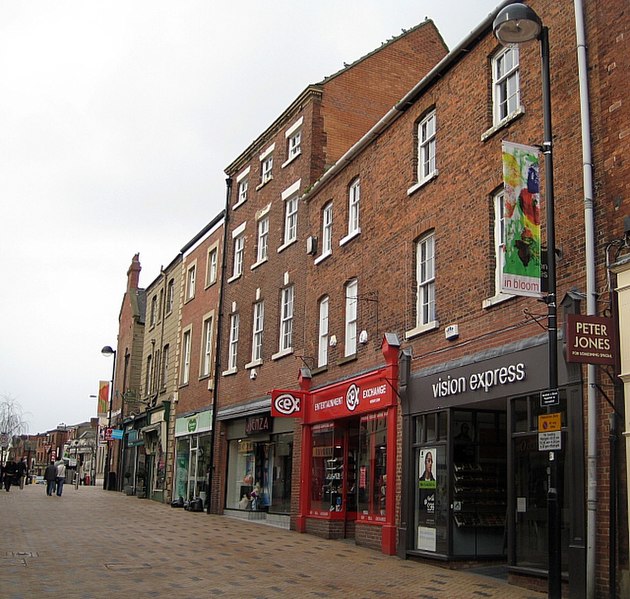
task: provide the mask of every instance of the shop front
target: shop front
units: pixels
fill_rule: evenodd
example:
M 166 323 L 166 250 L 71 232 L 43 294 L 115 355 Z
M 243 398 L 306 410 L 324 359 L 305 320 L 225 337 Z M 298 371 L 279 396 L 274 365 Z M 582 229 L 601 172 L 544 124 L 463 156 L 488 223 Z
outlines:
M 226 418 L 230 415 L 227 411 L 217 414 L 226 436 L 228 449 L 224 512 L 233 516 L 249 519 L 264 520 L 279 527 L 289 528 L 290 519 L 294 434 L 294 423 L 290 420 L 273 418 L 269 411 L 268 399 L 256 409 L 239 418 Z
M 212 409 L 176 418 L 175 431 L 176 448 L 173 498 L 188 501 L 199 498 L 203 501 L 204 510 L 207 506 L 207 490 L 211 451 Z
M 167 493 L 167 442 L 168 424 L 170 412 L 170 402 L 163 402 L 163 404 L 147 413 L 148 424 L 141 429 L 144 442 L 145 466 L 144 464 L 146 497 L 157 501 L 164 502 L 168 500 Z
M 382 347 L 387 366 L 310 391 L 310 372 L 303 370 L 300 379 L 300 390 L 273 390 L 272 395 L 272 415 L 301 419 L 302 447 L 300 501 L 296 527 L 298 531 L 330 538 L 354 538 L 356 543 L 381 549 L 386 555 L 395 553 L 396 544 L 395 509 L 397 399 L 395 390 L 398 374 L 398 340 L 393 336 L 387 335 Z
M 146 417 L 143 415 L 125 422 L 124 428 L 122 465 L 123 491 L 128 495 L 136 495 L 139 497 L 145 497 L 146 473 L 146 456 L 144 446 L 144 439 L 140 429 L 146 425 Z
M 538 337 L 435 368 L 415 372 L 401 388 L 403 416 L 403 473 L 402 520 L 399 535 L 399 553 L 400 557 L 419 556 L 451 561 L 505 560 L 514 576 L 545 576 L 548 562 L 548 542 L 549 438 L 541 434 L 547 426 L 553 431 L 551 448 L 555 449 L 560 485 L 562 567 L 564 574 L 584 564 L 584 514 L 585 492 L 584 482 L 582 389 L 579 370 L 560 359 L 559 403 L 545 406 L 540 391 L 545 391 L 548 371 L 546 337 Z

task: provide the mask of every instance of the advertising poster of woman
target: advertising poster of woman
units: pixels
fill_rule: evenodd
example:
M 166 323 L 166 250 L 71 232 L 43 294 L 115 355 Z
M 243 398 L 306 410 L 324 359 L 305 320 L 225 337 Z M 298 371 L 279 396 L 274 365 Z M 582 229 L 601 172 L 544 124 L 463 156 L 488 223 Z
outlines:
M 437 467 L 436 461 L 437 453 L 436 448 L 424 448 L 420 450 L 418 463 L 419 469 L 418 493 L 419 501 L 418 549 L 436 551 L 436 533 L 435 512 L 436 490 L 436 481 L 434 473 Z

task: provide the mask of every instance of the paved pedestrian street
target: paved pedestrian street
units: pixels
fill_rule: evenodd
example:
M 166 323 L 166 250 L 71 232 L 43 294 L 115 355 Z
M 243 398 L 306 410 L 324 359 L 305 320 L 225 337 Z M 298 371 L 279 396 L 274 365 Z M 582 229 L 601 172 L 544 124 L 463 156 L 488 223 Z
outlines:
M 433 599 L 540 598 L 544 595 L 509 585 L 498 579 L 462 571 L 456 571 L 390 556 L 343 541 L 329 541 L 244 520 L 192 512 L 94 487 L 65 486 L 62 497 L 46 496 L 44 485 L 28 485 L 22 490 L 0 491 L 0 595 L 3 599 L 66 598 L 164 597 L 182 599 L 206 597 L 259 599 L 268 598 L 374 598 L 379 597 Z

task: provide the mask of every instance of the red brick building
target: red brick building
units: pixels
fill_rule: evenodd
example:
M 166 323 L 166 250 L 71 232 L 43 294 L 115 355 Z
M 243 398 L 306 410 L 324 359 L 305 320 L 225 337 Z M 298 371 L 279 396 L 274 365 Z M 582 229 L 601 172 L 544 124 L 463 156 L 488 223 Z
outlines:
M 547 309 L 538 299 L 505 293 L 500 287 L 507 221 L 502 155 L 504 142 L 537 146 L 543 138 L 540 47 L 537 43 L 504 49 L 492 34 L 492 15 L 401 99 L 399 103 L 301 198 L 308 206 L 309 236 L 318 239 L 318 249 L 308 263 L 304 355 L 318 358 L 305 389 L 307 406 L 322 400 L 318 421 L 302 419 L 302 458 L 303 497 L 298 518 L 305 530 L 329 536 L 349 536 L 359 543 L 393 552 L 390 526 L 397 526 L 397 551 L 400 556 L 456 561 L 506 559 L 512 581 L 544 587 L 549 556 L 547 543 L 548 453 L 539 449 L 539 416 L 547 413 L 539 394 L 548 388 Z M 622 410 L 622 396 L 616 397 L 607 369 L 595 371 L 596 398 L 588 398 L 587 367 L 564 361 L 562 333 L 558 343 L 560 438 L 561 565 L 570 597 L 586 596 L 586 585 L 602 597 L 611 583 L 628 586 L 627 514 L 611 519 L 608 473 L 624 477 L 623 458 L 610 462 L 608 421 L 613 403 Z M 583 169 L 578 46 L 573 2 L 531 3 L 549 29 L 551 48 L 558 303 L 561 326 L 568 314 L 585 312 L 587 243 L 584 232 L 590 228 Z M 627 53 L 621 52 L 629 16 L 622 8 L 589 7 L 585 17 L 590 48 L 592 132 L 599 186 L 595 207 L 594 288 L 607 291 L 606 245 L 623 234 L 623 205 L 625 128 L 622 110 L 620 76 L 627 71 Z M 386 333 L 400 340 L 401 357 L 398 406 L 361 381 L 387 365 L 380 347 Z M 314 480 L 320 470 L 326 478 L 329 457 L 323 446 L 339 453 L 336 507 L 320 509 L 327 487 Z M 598 479 L 595 504 L 587 506 L 587 435 L 596 438 Z M 595 426 L 589 428 L 589 402 L 596 403 Z M 614 495 L 625 505 L 626 490 L 620 484 Z M 587 510 L 594 512 L 595 528 L 587 530 Z M 608 305 L 606 292 L 601 295 L 600 316 Z M 546 178 L 540 157 L 540 191 Z M 374 411 L 364 403 L 378 398 Z M 547 218 L 541 193 L 542 223 Z
M 221 212 L 182 249 L 183 258 L 182 267 L 185 283 L 180 310 L 177 397 L 174 407 L 174 429 L 171 433 L 175 443 L 174 474 L 172 498 L 189 501 L 199 497 L 206 503 L 208 479 L 212 457 L 212 434 L 214 393 L 216 389 L 215 356 L 217 342 L 223 239 L 223 212 Z
M 221 345 L 218 353 L 221 375 L 218 385 L 216 468 L 212 493 L 213 509 L 247 517 L 275 519 L 288 527 L 290 515 L 296 516 L 299 497 L 300 438 L 294 439 L 292 420 L 270 418 L 270 389 L 295 386 L 299 367 L 312 366 L 311 356 L 305 350 L 305 306 L 309 291 L 305 284 L 307 215 L 299 198 L 322 173 L 345 153 L 419 77 L 428 72 L 447 50 L 432 22 L 428 21 L 393 40 L 334 75 L 308 87 L 226 170 L 229 180 L 226 214 L 226 270 L 223 284 Z

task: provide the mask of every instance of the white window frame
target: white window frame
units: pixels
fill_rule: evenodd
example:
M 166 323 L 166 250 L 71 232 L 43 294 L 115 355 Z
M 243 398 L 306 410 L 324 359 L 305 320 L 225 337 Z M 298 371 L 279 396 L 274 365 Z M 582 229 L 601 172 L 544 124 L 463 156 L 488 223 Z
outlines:
M 207 377 L 211 375 L 212 355 L 212 337 L 213 317 L 208 315 L 203 322 L 203 348 L 200 373 L 200 377 Z
M 325 367 L 328 363 L 329 324 L 329 297 L 326 296 L 320 300 L 319 305 L 318 345 L 318 367 Z
M 340 240 L 340 245 L 343 245 L 361 233 L 360 224 L 360 197 L 361 193 L 360 178 L 358 177 L 352 181 L 348 189 L 348 231 L 346 236 Z
M 298 195 L 294 195 L 285 200 L 285 216 L 284 237 L 284 241 L 283 245 L 286 246 L 297 240 L 297 229 L 298 207 Z
M 269 215 L 267 214 L 259 219 L 257 229 L 257 256 L 256 263 L 257 265 L 267 260 L 268 258 L 269 225 Z
M 494 240 L 495 262 L 495 284 L 494 295 L 482 302 L 482 307 L 487 308 L 515 296 L 501 291 L 501 286 L 505 256 L 505 213 L 504 209 L 505 193 L 504 188 L 493 194 L 494 216 Z
M 182 336 L 182 377 L 181 381 L 182 385 L 188 384 L 190 380 L 191 345 L 192 339 L 192 330 L 190 328 L 183 331 Z
M 358 310 L 358 279 L 353 279 L 344 285 L 345 295 L 345 344 L 344 353 L 345 357 L 354 356 L 357 352 L 357 332 Z
M 240 322 L 239 313 L 232 313 L 230 316 L 230 334 L 228 348 L 228 370 L 223 373 L 225 375 L 237 372 L 238 344 L 239 338 L 239 330 Z
M 436 111 L 434 110 L 427 115 L 419 122 L 417 131 L 418 139 L 418 183 L 424 183 L 437 175 L 436 160 L 436 132 L 437 128 L 436 115 Z
M 285 133 L 285 137 L 287 141 L 287 159 L 282 165 L 283 168 L 295 159 L 301 154 L 301 137 L 302 133 L 303 117 L 300 117 Z
M 432 232 L 420 238 L 416 244 L 416 326 L 420 327 L 429 325 L 435 321 L 435 234 Z
M 333 216 L 333 204 L 332 201 L 325 205 L 322 211 L 322 256 L 326 256 L 332 253 L 332 238 Z
M 209 249 L 207 257 L 207 268 L 206 279 L 207 277 L 206 285 L 209 286 L 217 282 L 218 268 L 218 247 L 214 247 Z
M 264 185 L 273 178 L 273 154 L 275 147 L 275 143 L 270 146 L 259 156 L 260 164 L 261 176 L 259 188 Z
M 236 177 L 237 188 L 237 192 L 236 201 L 232 207 L 233 211 L 246 202 L 248 197 L 249 179 L 249 174 L 252 167 L 248 166 Z
M 493 125 L 496 126 L 510 118 L 521 111 L 519 69 L 519 51 L 517 45 L 504 48 L 492 58 L 493 102 Z M 506 68 L 506 61 L 512 62 Z
M 243 272 L 244 251 L 245 237 L 244 232 L 234 238 L 234 249 L 233 272 L 231 279 L 235 279 L 241 276 Z
M 186 284 L 186 301 L 192 300 L 195 296 L 196 269 L 196 262 L 187 269 Z
M 247 366 L 252 366 L 262 363 L 263 342 L 264 322 L 264 301 L 260 300 L 254 304 L 252 327 L 252 347 L 251 364 Z
M 279 342 L 279 354 L 292 351 L 293 318 L 294 308 L 294 285 L 282 288 L 281 297 L 280 329 Z

